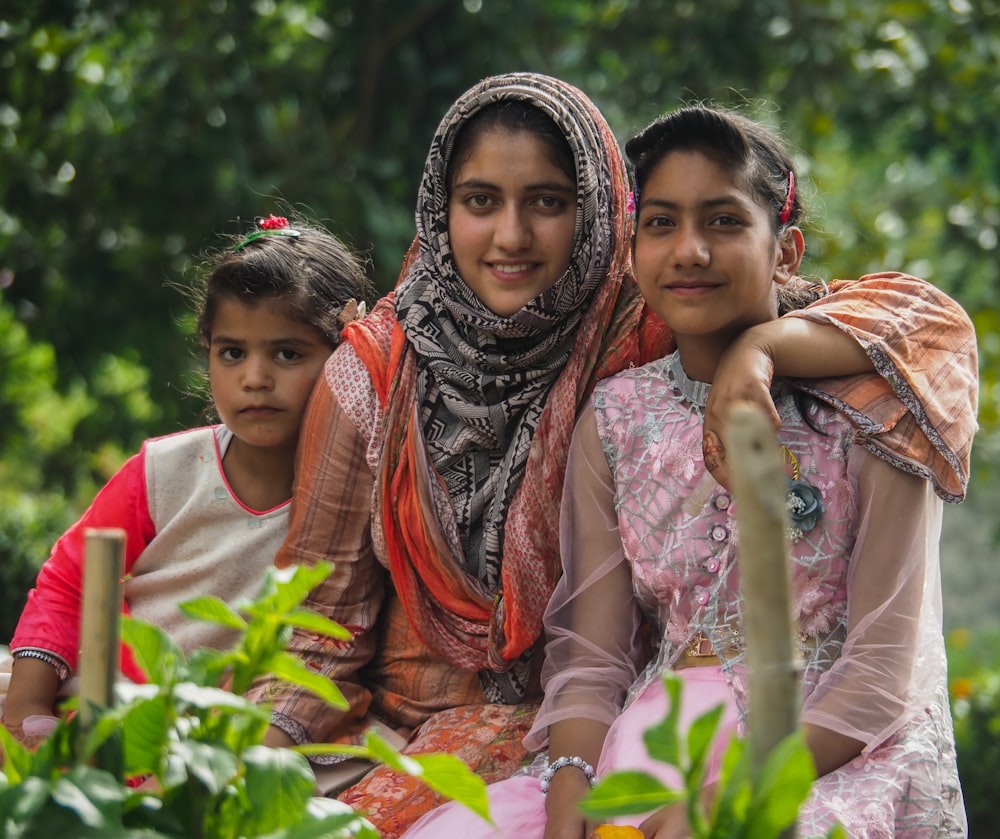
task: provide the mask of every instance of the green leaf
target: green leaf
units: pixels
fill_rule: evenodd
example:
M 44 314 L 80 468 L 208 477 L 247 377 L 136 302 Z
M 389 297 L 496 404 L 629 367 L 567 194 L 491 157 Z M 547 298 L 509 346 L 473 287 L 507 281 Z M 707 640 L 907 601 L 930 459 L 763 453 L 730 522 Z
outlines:
M 455 756 L 446 754 L 402 755 L 377 733 L 371 730 L 365 733 L 365 743 L 374 759 L 397 771 L 417 777 L 437 792 L 461 803 L 491 824 L 485 782 L 461 760 Z
M 493 823 L 489 811 L 489 802 L 484 780 L 470 769 L 464 762 L 454 755 L 442 754 L 410 755 L 422 770 L 419 776 L 427 785 L 437 792 L 460 803 L 491 824 Z
M 648 773 L 632 770 L 611 773 L 601 780 L 595 788 L 581 801 L 580 808 L 589 818 L 603 818 L 644 813 L 684 799 L 684 794 L 667 787 Z
M 706 762 L 710 754 L 710 748 L 725 707 L 721 704 L 696 718 L 691 724 L 687 733 L 687 749 L 690 761 L 690 768 L 688 774 L 696 785 L 700 787 L 704 773 Z
M 223 789 L 237 774 L 239 767 L 237 756 L 228 748 L 222 746 L 188 740 L 183 740 L 171 743 L 171 754 L 182 761 L 189 778 L 195 779 L 212 795 L 218 795 Z
M 247 611 L 259 614 L 276 614 L 280 617 L 286 615 L 300 605 L 314 588 L 326 578 L 332 569 L 332 564 L 321 560 L 312 566 L 296 565 L 285 568 L 272 567 L 267 570 L 261 591 L 269 593 L 258 598 L 256 603 L 248 607 Z
M 0 748 L 5 758 L 2 763 L 2 768 L 5 776 L 10 783 L 15 784 L 20 782 L 32 772 L 32 752 L 15 739 L 4 726 L 0 724 Z
M 217 687 L 205 687 L 189 682 L 183 682 L 174 686 L 173 691 L 178 700 L 192 707 L 204 710 L 224 708 L 233 711 L 266 715 L 267 713 L 261 706 L 231 692 Z
M 246 629 L 247 623 L 242 617 L 227 604 L 216 596 L 203 596 L 180 603 L 179 609 L 193 619 L 216 624 L 240 631 Z
M 283 623 L 340 640 L 349 641 L 353 639 L 352 633 L 341 625 L 323 616 L 309 610 L 292 610 L 283 619 Z
M 296 824 L 258 839 L 379 839 L 380 834 L 369 822 L 357 813 L 348 805 L 334 799 L 313 797 L 309 801 L 306 808 L 307 818 Z
M 809 793 L 810 787 L 816 776 L 814 762 L 800 730 L 782 740 L 768 756 L 753 792 L 753 796 L 747 815 L 747 835 L 749 839 L 770 839 L 795 822 L 799 810 Z
M 349 704 L 337 686 L 328 678 L 314 672 L 306 667 L 300 659 L 284 651 L 275 654 L 269 659 L 261 664 L 262 670 L 293 684 L 306 688 L 335 708 L 345 710 L 349 708 Z
M 126 771 L 130 774 L 153 774 L 160 770 L 160 760 L 167 744 L 171 715 L 169 694 L 161 693 L 148 700 L 140 702 L 128 709 L 123 720 L 123 735 Z
M 180 649 L 162 629 L 129 616 L 123 616 L 122 621 L 122 639 L 131 649 L 137 663 L 150 682 L 161 683 L 170 681 L 172 672 L 178 661 L 184 659 Z
M 306 758 L 287 749 L 273 749 L 262 746 L 254 746 L 244 751 L 245 786 L 248 808 L 245 812 L 242 827 L 243 835 L 254 836 L 276 830 L 297 820 L 315 791 L 315 778 Z
M 12 822 L 16 824 L 30 824 L 36 814 L 42 812 L 50 798 L 51 787 L 48 781 L 38 777 L 27 777 L 0 793 L 0 813 L 4 814 L 7 823 L 0 821 L 0 828 L 4 828 Z
M 121 805 L 127 794 L 114 776 L 106 772 L 88 766 L 77 766 L 55 782 L 52 788 L 52 800 L 59 805 L 76 813 L 79 819 L 83 824 L 95 829 L 101 829 L 120 823 Z
M 666 718 L 645 731 L 643 739 L 650 757 L 659 761 L 683 770 L 687 767 L 683 763 L 683 754 L 678 734 L 679 726 L 681 683 L 679 679 L 668 671 L 664 674 L 663 679 L 668 701 L 668 712 Z
M 711 819 L 719 837 L 740 835 L 752 797 L 750 781 L 750 756 L 744 740 L 737 738 L 731 738 L 723 754 L 717 786 L 717 792 L 712 805 Z

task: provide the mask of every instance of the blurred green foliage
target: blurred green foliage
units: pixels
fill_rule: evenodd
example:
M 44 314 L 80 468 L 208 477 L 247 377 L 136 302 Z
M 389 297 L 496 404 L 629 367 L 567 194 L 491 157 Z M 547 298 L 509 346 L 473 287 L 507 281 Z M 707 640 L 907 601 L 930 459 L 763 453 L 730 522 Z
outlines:
M 972 632 L 964 629 L 955 629 L 947 636 L 950 688 L 959 770 L 969 823 L 969 835 L 975 837 L 994 835 L 995 831 L 995 801 L 996 779 L 1000 774 L 1000 630 Z
M 167 285 L 186 281 L 216 234 L 288 203 L 303 208 L 372 257 L 376 283 L 388 290 L 413 233 L 412 212 L 422 164 L 433 129 L 455 96 L 482 76 L 514 69 L 538 70 L 566 78 L 592 95 L 623 140 L 662 111 L 696 99 L 743 106 L 783 129 L 797 151 L 815 221 L 808 233 L 807 272 L 826 277 L 854 277 L 875 269 L 901 269 L 924 276 L 956 296 L 971 313 L 980 336 L 983 428 L 997 428 L 1000 331 L 997 316 L 1000 137 L 994 127 L 1000 99 L 995 70 L 1000 56 L 999 0 L 653 0 L 365 0 L 255 0 L 243 4 L 227 0 L 37 0 L 0 10 L 0 533 L 0 567 L 37 566 L 68 512 L 80 511 L 101 483 L 144 438 L 196 423 L 204 403 L 190 392 L 191 373 L 200 365 L 182 295 Z M 19 536 L 26 509 L 46 512 L 32 527 L 52 527 L 49 540 Z M 983 435 L 981 466 L 996 460 L 996 435 Z

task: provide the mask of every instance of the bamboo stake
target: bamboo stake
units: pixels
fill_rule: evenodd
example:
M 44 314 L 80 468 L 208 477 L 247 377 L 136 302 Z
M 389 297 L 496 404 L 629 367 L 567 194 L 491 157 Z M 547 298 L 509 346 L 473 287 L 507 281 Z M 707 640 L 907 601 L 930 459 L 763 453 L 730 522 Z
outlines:
M 798 723 L 797 653 L 794 646 L 795 626 L 791 608 L 786 506 L 787 480 L 773 430 L 763 412 L 755 405 L 744 403 L 733 408 L 725 436 L 726 455 L 731 467 L 739 540 L 739 568 L 744 594 L 743 626 L 749 681 L 749 738 L 753 778 L 758 777 L 768 755 L 779 742 L 796 730 Z
M 125 531 L 117 528 L 86 528 L 85 533 L 85 553 L 81 626 L 81 648 L 79 666 L 79 713 L 84 737 L 94 722 L 93 706 L 110 707 L 113 700 L 113 687 L 118 673 L 118 630 L 122 604 L 121 580 L 124 564 Z

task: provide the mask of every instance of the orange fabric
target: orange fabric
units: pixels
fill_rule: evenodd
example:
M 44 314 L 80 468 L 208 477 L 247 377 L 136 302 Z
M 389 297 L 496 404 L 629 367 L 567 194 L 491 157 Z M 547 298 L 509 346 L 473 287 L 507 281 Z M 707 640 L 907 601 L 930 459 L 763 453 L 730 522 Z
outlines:
M 853 419 L 870 450 L 899 467 L 929 479 L 944 501 L 962 501 L 968 484 L 972 441 L 977 428 L 978 374 L 976 339 L 972 323 L 960 305 L 929 283 L 896 271 L 866 275 L 857 281 L 831 283 L 832 294 L 813 305 L 788 315 L 833 325 L 852 335 L 870 356 L 878 374 L 808 381 L 803 388 L 835 406 Z
M 395 454 L 395 465 L 377 475 L 384 503 L 381 517 L 392 580 L 416 630 L 430 645 L 467 669 L 502 669 L 538 640 L 542 614 L 559 572 L 558 515 L 567 452 L 577 411 L 599 378 L 658 356 L 672 347 L 668 328 L 647 310 L 630 275 L 620 284 L 606 283 L 582 324 L 565 370 L 552 389 L 532 441 L 532 452 L 519 488 L 511 504 L 505 536 L 502 595 L 492 599 L 452 559 L 439 533 L 433 499 L 427 496 L 427 482 L 442 480 L 423 458 L 422 431 L 413 420 L 416 412 L 414 397 L 415 358 L 393 316 L 393 294 L 377 303 L 368 319 L 348 325 L 343 334 L 368 369 L 383 409 L 408 413 L 405 423 L 389 423 L 382 451 Z M 444 619 L 465 636 L 465 649 L 449 645 L 428 615 L 428 591 L 448 615 Z
M 448 753 L 457 756 L 488 784 L 507 778 L 528 761 L 529 755 L 522 742 L 533 721 L 537 705 L 531 702 L 517 705 L 476 704 L 454 708 L 437 714 L 415 732 L 407 746 L 400 751 L 404 754 Z M 421 816 L 444 801 L 418 778 L 397 773 L 381 765 L 375 768 L 356 784 L 338 796 L 340 801 L 367 815 L 378 828 L 383 839 L 399 837 Z

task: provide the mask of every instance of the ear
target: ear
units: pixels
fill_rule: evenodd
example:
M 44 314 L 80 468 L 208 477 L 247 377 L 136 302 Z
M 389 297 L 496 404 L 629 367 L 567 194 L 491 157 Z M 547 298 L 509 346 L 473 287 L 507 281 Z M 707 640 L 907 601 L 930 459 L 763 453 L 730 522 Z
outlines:
M 804 236 L 800 228 L 792 225 L 783 231 L 777 243 L 777 259 L 774 276 L 774 283 L 785 284 L 796 276 L 804 254 L 805 245 Z

